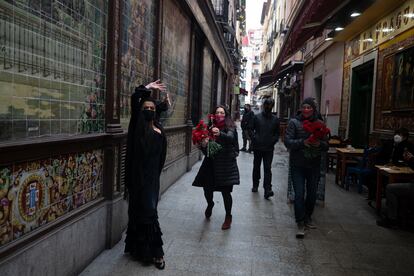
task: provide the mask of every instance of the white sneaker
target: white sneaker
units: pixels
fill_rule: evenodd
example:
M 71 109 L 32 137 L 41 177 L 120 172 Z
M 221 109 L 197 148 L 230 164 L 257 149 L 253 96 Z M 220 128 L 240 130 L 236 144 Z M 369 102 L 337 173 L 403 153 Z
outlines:
M 303 239 L 305 235 L 305 227 L 304 223 L 298 223 L 298 229 L 296 234 L 296 238 L 301 239 Z

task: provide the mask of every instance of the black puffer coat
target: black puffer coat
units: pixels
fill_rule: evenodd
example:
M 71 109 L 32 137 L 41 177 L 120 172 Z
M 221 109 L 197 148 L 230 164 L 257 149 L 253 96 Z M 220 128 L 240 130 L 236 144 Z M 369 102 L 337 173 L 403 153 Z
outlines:
M 240 183 L 239 171 L 236 158 L 238 155 L 238 149 L 239 147 L 237 139 L 237 134 L 235 130 L 227 129 L 223 129 L 215 142 L 219 143 L 223 147 L 217 155 L 213 158 L 205 157 L 198 173 L 192 185 L 194 186 L 215 189 L 228 186 L 237 185 Z M 205 148 L 201 150 L 206 154 Z
M 311 135 L 303 129 L 303 123 L 304 119 L 301 114 L 290 120 L 286 131 L 284 143 L 290 152 L 290 161 L 293 166 L 298 167 L 315 167 L 320 166 L 321 160 L 321 156 L 311 159 L 306 159 L 304 155 L 304 150 L 305 148 L 304 141 Z M 327 141 L 320 141 L 321 151 L 327 151 L 329 147 Z

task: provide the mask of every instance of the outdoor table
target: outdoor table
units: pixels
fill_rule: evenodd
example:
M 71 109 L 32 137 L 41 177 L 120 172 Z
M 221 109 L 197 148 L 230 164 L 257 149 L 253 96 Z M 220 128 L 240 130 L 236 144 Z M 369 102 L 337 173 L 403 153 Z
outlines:
M 396 183 L 400 181 L 413 181 L 414 177 L 414 170 L 407 166 L 400 167 L 391 165 L 376 165 L 377 171 L 377 180 L 376 203 L 376 208 L 378 212 L 381 208 L 381 199 L 383 187 L 383 183 L 382 181 L 384 176 L 388 177 L 389 184 Z
M 364 149 L 358 149 L 340 148 L 336 148 L 337 158 L 337 165 L 335 181 L 337 185 L 341 180 L 341 186 L 344 186 L 346 173 L 346 164 L 355 163 L 357 162 L 351 159 L 357 157 L 362 157 L 364 152 Z

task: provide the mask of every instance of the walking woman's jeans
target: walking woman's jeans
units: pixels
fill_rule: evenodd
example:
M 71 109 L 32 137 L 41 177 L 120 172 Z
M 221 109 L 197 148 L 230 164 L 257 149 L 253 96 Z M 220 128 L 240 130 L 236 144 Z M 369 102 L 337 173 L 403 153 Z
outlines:
M 310 222 L 311 218 L 314 208 L 316 200 L 317 188 L 320 175 L 320 166 L 315 166 L 311 168 L 302 167 L 298 167 L 292 166 L 292 178 L 293 186 L 295 194 L 294 206 L 295 214 L 295 218 L 297 223 Z M 305 190 L 306 192 L 306 199 L 305 196 Z

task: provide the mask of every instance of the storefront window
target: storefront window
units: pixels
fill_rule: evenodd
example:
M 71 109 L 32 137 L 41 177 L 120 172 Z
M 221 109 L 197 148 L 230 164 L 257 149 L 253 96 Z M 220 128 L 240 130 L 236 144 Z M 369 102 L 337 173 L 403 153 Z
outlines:
M 103 132 L 104 128 L 105 76 L 105 65 L 107 33 L 107 0 L 92 1 L 0 1 L 0 141 L 19 140 L 35 137 Z
M 127 128 L 130 114 L 130 98 L 136 86 L 143 85 L 153 81 L 154 76 L 155 64 L 156 27 L 157 22 L 155 17 L 156 11 L 155 1 L 149 0 L 123 0 L 122 29 L 122 45 L 121 50 L 122 54 L 121 61 L 121 94 L 120 109 L 121 123 L 124 128 Z

